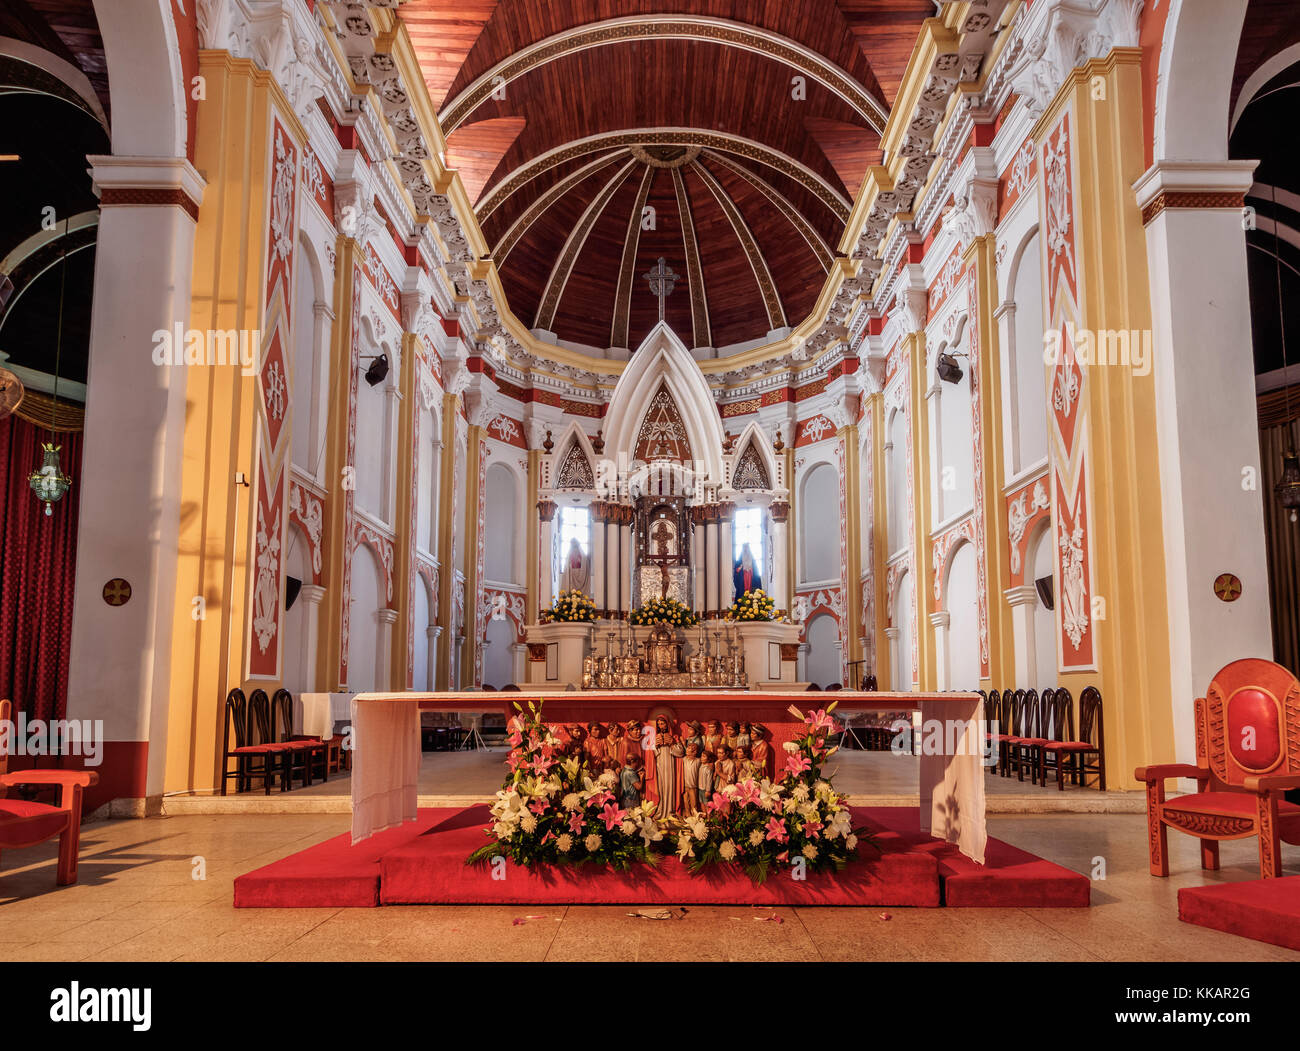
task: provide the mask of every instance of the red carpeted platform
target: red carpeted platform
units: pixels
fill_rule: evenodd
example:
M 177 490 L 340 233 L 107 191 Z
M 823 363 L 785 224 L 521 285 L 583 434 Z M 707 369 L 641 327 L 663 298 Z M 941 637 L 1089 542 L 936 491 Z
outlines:
M 855 824 L 871 827 L 878 849 L 863 847 L 858 861 L 837 873 L 815 874 L 800 882 L 779 874 L 756 888 L 739 869 L 692 876 L 675 857 L 663 857 L 658 867 L 638 866 L 625 874 L 596 868 L 526 868 L 507 863 L 505 879 L 493 879 L 489 866 L 467 866 L 464 859 L 484 842 L 483 831 L 489 821 L 487 807 L 421 810 L 417 821 L 380 834 L 352 848 L 347 833 L 236 879 L 235 907 L 329 907 L 410 904 L 507 904 L 530 905 L 605 904 L 912 906 L 956 906 L 1040 907 L 1089 905 L 1087 878 L 991 838 L 985 867 L 978 866 L 949 845 L 920 833 L 914 808 L 854 808 Z
M 1186 922 L 1300 951 L 1300 875 L 1198 887 L 1183 888 L 1178 891 L 1179 918 Z

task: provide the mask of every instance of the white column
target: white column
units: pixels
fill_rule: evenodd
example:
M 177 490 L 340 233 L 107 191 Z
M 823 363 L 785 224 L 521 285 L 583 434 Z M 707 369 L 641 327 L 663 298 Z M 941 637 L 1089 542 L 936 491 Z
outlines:
M 1036 639 L 1034 621 L 1038 601 L 1036 587 L 1032 584 L 1005 589 L 1004 596 L 1012 611 L 1015 680 L 1011 683 L 993 683 L 994 688 L 1004 689 L 1034 682 L 1037 677 Z
M 723 610 L 729 609 L 734 599 L 734 559 L 733 526 L 734 504 L 723 504 L 723 513 L 720 524 L 720 549 L 717 563 L 720 575 L 719 602 L 718 609 Z
M 618 509 L 611 506 L 609 516 L 605 524 L 606 542 L 606 584 L 607 608 L 613 617 L 622 607 L 620 552 L 621 529 L 618 519 Z
M 539 609 L 550 607 L 553 603 L 556 589 L 553 574 L 554 557 L 553 522 L 556 508 L 554 502 L 547 500 L 540 500 L 537 505 L 539 517 L 539 586 L 538 605 Z
M 901 667 L 900 639 L 901 629 L 894 626 L 884 628 L 888 643 L 890 658 L 891 680 L 888 689 L 900 689 L 905 691 L 910 689 L 910 683 L 902 683 L 900 687 L 895 685 L 899 678 Z
M 619 528 L 621 558 L 620 567 L 620 588 L 622 599 L 621 609 L 630 613 L 633 606 L 633 598 L 631 588 L 631 566 L 632 556 L 630 515 L 624 510 Z
M 393 627 L 399 615 L 396 609 L 382 608 L 377 611 L 378 625 L 378 645 L 375 674 L 376 689 L 381 690 L 400 689 L 391 680 L 391 656 Z
M 772 512 L 771 541 L 773 545 L 773 580 L 768 583 L 767 589 L 772 596 L 777 608 L 789 610 L 790 598 L 787 587 L 788 575 L 788 505 L 774 506 Z
M 692 531 L 692 562 L 694 581 L 694 603 L 696 611 L 703 613 L 707 608 L 707 586 L 705 524 L 701 521 L 694 524 Z
M 1135 185 L 1138 206 L 1158 211 L 1145 227 L 1152 307 L 1153 351 L 1149 365 L 1154 379 L 1170 643 L 1171 687 L 1177 761 L 1192 762 L 1195 752 L 1191 699 L 1203 694 L 1215 671 L 1241 655 L 1272 656 L 1272 642 L 1262 500 L 1273 496 L 1244 485 L 1246 468 L 1260 469 L 1254 374 L 1251 365 L 1251 321 L 1242 210 L 1224 203 L 1216 208 L 1184 208 L 1182 194 L 1211 194 L 1228 203 L 1252 185 L 1253 160 L 1213 164 L 1169 162 L 1155 165 Z M 1224 569 L 1225 554 L 1243 585 L 1240 599 L 1226 604 L 1213 595 L 1212 582 Z
M 593 504 L 591 524 L 592 547 L 591 560 L 592 598 L 598 614 L 602 611 L 608 609 L 605 598 L 605 525 L 602 511 L 598 517 L 597 510 L 600 504 Z
M 161 794 L 166 756 L 172 627 L 175 608 L 183 442 L 186 412 L 186 367 L 157 366 L 152 359 L 152 334 L 189 321 L 195 226 L 189 210 L 200 202 L 205 181 L 185 158 L 91 156 L 93 184 L 100 193 L 141 194 L 172 203 L 105 205 L 100 210 L 90 333 L 88 388 L 81 468 L 75 481 L 80 488 L 77 565 L 71 633 L 67 717 L 101 719 L 106 742 L 157 742 L 147 753 L 146 795 Z M 123 607 L 110 607 L 102 599 L 103 582 L 121 576 L 132 584 L 133 600 Z
M 715 613 L 720 609 L 719 603 L 718 570 L 718 519 L 710 517 L 706 526 L 705 547 L 705 563 L 708 573 L 708 612 Z
M 318 635 L 321 607 L 327 590 L 319 585 L 303 584 L 299 594 L 299 601 L 304 602 L 305 660 L 307 684 L 304 688 L 308 693 L 318 689 L 317 676 Z
M 433 684 L 436 680 L 437 640 L 442 630 L 441 626 L 431 625 L 426 630 L 428 680 L 422 688 L 433 689 Z
M 939 690 L 952 690 L 949 651 L 950 612 L 946 611 L 939 611 L 929 614 L 930 623 L 933 627 L 936 651 L 936 665 Z

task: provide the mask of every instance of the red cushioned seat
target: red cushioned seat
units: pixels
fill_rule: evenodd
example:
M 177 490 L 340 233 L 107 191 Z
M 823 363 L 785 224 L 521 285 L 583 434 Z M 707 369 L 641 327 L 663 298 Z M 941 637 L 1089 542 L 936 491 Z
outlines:
M 5 798 L 0 800 L 0 828 L 22 824 L 22 839 L 31 843 L 41 842 L 58 834 L 67 826 L 69 812 L 53 806 L 36 802 Z
M 1257 799 L 1255 795 L 1238 792 L 1215 792 L 1211 791 L 1175 797 L 1166 801 L 1163 808 L 1167 811 L 1216 815 L 1253 816 L 1257 813 Z M 1300 817 L 1300 806 L 1280 799 L 1277 805 L 1279 821 L 1291 821 Z
M 1048 750 L 1055 751 L 1093 751 L 1097 750 L 1096 746 L 1086 742 L 1079 742 L 1075 741 L 1067 742 L 1059 742 L 1052 741 L 1046 742 L 1045 746 Z

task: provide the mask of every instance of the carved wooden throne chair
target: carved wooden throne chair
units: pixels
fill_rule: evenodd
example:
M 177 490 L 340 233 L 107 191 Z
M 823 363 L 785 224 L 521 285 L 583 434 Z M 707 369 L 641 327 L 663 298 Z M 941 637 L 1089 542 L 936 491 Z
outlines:
M 1261 875 L 1267 878 L 1281 875 L 1280 840 L 1300 845 L 1300 806 L 1284 801 L 1283 792 L 1300 786 L 1300 681 L 1282 666 L 1262 659 L 1240 659 L 1216 673 L 1204 698 L 1195 700 L 1196 765 L 1170 764 L 1137 768 L 1135 777 L 1146 784 L 1151 873 L 1168 876 L 1167 828 L 1171 827 L 1200 838 L 1202 869 L 1218 870 L 1220 840 L 1258 836 Z M 1165 781 L 1170 778 L 1194 778 L 1198 784 L 1197 792 L 1166 800 Z

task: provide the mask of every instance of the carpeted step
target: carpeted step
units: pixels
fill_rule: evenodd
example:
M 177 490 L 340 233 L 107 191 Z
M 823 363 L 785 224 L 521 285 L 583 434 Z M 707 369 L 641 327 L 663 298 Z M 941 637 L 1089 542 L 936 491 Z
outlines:
M 1300 875 L 1205 886 L 1181 888 L 1178 892 L 1179 917 L 1182 921 L 1300 951 Z

